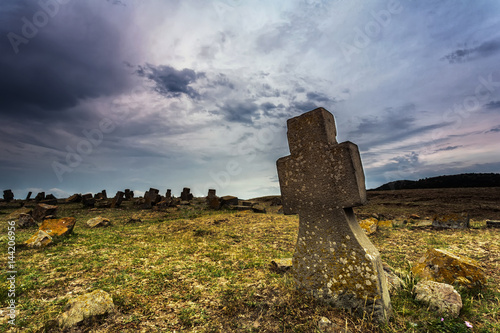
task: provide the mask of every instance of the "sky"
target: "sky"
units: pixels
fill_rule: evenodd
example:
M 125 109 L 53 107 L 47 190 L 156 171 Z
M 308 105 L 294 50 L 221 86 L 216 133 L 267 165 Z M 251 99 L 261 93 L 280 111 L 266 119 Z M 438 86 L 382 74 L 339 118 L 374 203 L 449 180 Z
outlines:
M 140 196 L 151 187 L 179 195 L 183 187 L 190 187 L 195 196 L 205 196 L 209 188 L 215 188 L 218 195 L 235 195 L 243 199 L 280 193 L 275 160 L 289 154 L 285 120 L 322 106 L 335 116 L 338 142 L 351 141 L 359 146 L 368 190 L 391 181 L 472 172 L 500 172 L 500 2 L 496 0 L 465 1 L 403 0 L 360 1 L 284 0 L 150 0 L 146 1 L 120 0 L 1 0 L 0 13 L 0 190 L 12 189 L 16 198 L 24 198 L 29 191 L 52 193 L 58 197 L 107 190 L 109 196 L 128 187 Z

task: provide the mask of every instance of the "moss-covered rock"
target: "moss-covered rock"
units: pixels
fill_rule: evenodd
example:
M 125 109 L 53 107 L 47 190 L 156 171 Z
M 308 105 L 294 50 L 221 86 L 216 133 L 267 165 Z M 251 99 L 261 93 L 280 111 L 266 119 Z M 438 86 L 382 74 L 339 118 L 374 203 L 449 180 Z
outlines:
M 442 249 L 429 249 L 427 253 L 422 257 L 418 261 L 412 268 L 413 273 L 423 279 L 433 280 L 433 281 L 451 284 L 458 283 L 471 288 L 476 287 L 480 287 L 486 283 L 486 279 L 483 270 L 476 261 L 465 257 L 459 256 Z

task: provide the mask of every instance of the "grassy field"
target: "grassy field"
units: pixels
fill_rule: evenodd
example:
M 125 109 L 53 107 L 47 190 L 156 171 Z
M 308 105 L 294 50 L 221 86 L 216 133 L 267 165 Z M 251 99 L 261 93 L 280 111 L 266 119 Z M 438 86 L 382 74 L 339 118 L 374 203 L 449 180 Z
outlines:
M 500 332 L 500 258 L 499 229 L 485 229 L 484 220 L 476 219 L 472 229 L 462 231 L 439 231 L 413 228 L 407 225 L 382 229 L 370 237 L 380 252 L 383 260 L 398 270 L 405 281 L 405 288 L 391 297 L 395 316 L 388 325 L 381 326 L 316 301 L 297 292 L 288 274 L 279 274 L 270 269 L 271 259 L 292 257 L 298 229 L 298 217 L 274 213 L 260 214 L 251 212 L 207 211 L 201 206 L 184 206 L 164 212 L 141 210 L 127 201 L 121 209 L 82 209 L 80 204 L 64 204 L 59 206 L 58 217 L 73 216 L 78 220 L 72 236 L 44 249 L 31 249 L 20 246 L 36 229 L 16 230 L 16 263 L 17 267 L 16 296 L 19 310 L 16 327 L 11 327 L 5 318 L 0 320 L 0 331 L 41 332 L 58 332 L 55 319 L 63 312 L 67 302 L 76 296 L 98 289 L 110 292 L 115 305 L 116 313 L 79 327 L 76 332 L 318 332 L 318 320 L 323 317 L 352 332 Z M 441 318 L 413 299 L 411 289 L 416 280 L 409 274 L 410 266 L 429 248 L 441 248 L 478 260 L 487 273 L 488 285 L 481 290 L 459 289 L 464 305 L 459 319 Z M 15 206 L 2 206 L 0 210 L 0 241 L 4 250 L 0 263 L 4 268 L 7 264 L 7 227 L 5 215 L 15 210 Z M 108 217 L 113 225 L 106 228 L 90 229 L 83 226 L 86 220 L 96 216 Z M 0 282 L 0 300 L 5 311 L 8 284 L 6 274 L 2 274 Z M 404 218 L 399 211 L 381 211 L 377 209 L 370 212 Z M 361 215 L 370 213 L 367 206 L 357 211 Z M 126 223 L 131 217 L 140 218 L 142 222 Z M 471 322 L 473 329 L 466 327 L 465 321 Z M 415 213 L 407 208 L 405 213 Z

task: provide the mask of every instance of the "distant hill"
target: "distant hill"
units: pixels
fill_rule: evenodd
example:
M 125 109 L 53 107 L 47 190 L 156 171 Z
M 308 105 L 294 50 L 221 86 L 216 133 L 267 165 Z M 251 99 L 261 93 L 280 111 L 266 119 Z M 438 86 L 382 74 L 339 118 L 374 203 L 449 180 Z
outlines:
M 416 181 L 410 180 L 401 180 L 390 182 L 372 190 L 380 191 L 385 190 L 414 189 L 445 188 L 483 187 L 500 187 L 500 174 L 496 173 L 465 173 L 467 174 L 447 175 L 421 179 Z

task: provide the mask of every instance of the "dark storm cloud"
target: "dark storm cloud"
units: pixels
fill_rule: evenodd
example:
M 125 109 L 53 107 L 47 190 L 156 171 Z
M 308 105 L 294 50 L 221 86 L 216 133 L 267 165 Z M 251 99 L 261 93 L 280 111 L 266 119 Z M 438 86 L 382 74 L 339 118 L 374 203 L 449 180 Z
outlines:
M 121 40 L 119 31 L 100 15 L 87 7 L 86 3 L 73 2 L 59 6 L 57 13 L 52 16 L 47 15 L 48 22 L 32 31 L 32 35 L 26 34 L 32 24 L 34 15 L 43 11 L 37 1 L 29 1 L 5 0 L 0 8 L 0 26 L 1 46 L 3 50 L 0 55 L 0 112 L 3 116 L 47 119 L 63 116 L 62 110 L 78 105 L 79 100 L 117 93 L 123 90 L 127 84 L 128 73 L 124 69 L 119 53 Z M 27 41 L 18 45 L 12 40 L 13 33 Z M 6 38 L 10 34 L 11 38 Z
M 436 152 L 443 151 L 448 151 L 457 149 L 463 146 L 460 145 L 458 146 L 449 146 L 442 148 L 436 150 Z
M 496 126 L 498 127 L 495 127 L 486 132 L 486 133 L 495 132 L 500 132 L 500 126 Z
M 492 101 L 488 103 L 483 106 L 489 109 L 496 109 L 500 108 L 500 101 Z
M 222 114 L 225 120 L 230 122 L 234 122 L 248 124 L 252 124 L 254 119 L 252 117 L 256 119 L 260 118 L 259 109 L 257 104 L 250 100 L 243 101 L 235 100 L 228 100 L 216 111 L 211 112 L 217 114 Z
M 205 73 L 196 73 L 194 70 L 185 68 L 181 70 L 178 70 L 170 66 L 166 65 L 155 66 L 148 64 L 144 66 L 139 66 L 137 73 L 140 77 L 145 77 L 155 83 L 155 91 L 169 98 L 173 98 L 178 97 L 184 94 L 192 98 L 197 98 L 201 95 L 190 85 L 196 82 L 200 77 L 205 77 Z M 222 83 L 227 84 L 223 79 Z
M 500 40 L 494 40 L 485 42 L 477 47 L 473 48 L 465 48 L 457 50 L 441 58 L 441 60 L 445 60 L 451 63 L 459 63 L 476 59 L 489 56 L 499 52 L 500 50 Z

